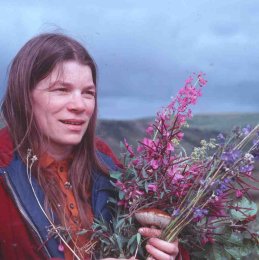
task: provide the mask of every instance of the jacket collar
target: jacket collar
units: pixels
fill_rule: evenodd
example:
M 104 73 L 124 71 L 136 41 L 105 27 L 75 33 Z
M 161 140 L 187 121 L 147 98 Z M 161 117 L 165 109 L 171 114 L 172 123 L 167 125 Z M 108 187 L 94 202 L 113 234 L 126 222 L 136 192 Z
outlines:
M 1 139 L 0 146 L 0 167 L 4 167 L 8 165 L 11 161 L 13 157 L 13 143 L 11 139 L 11 137 L 7 128 L 7 127 L 0 129 L 0 141 Z

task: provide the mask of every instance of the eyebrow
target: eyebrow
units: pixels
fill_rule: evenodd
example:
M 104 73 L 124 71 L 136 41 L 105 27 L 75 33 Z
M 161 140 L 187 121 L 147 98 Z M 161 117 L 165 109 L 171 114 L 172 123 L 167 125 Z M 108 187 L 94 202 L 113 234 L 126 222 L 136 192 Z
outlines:
M 69 87 L 73 87 L 73 83 L 72 85 L 71 83 L 58 80 L 50 84 L 49 88 L 51 88 L 58 84 L 62 85 L 60 86 Z M 87 89 L 91 88 L 95 88 L 94 89 L 97 87 L 93 84 L 89 85 L 83 87 L 85 88 L 89 88 Z

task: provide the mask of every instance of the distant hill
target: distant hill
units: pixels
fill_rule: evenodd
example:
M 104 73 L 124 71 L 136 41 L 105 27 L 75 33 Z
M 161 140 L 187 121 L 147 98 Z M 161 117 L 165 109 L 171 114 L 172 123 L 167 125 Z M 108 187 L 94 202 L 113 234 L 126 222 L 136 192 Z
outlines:
M 248 124 L 254 126 L 259 123 L 259 113 L 247 113 L 245 114 L 234 113 L 230 114 L 210 114 L 196 115 L 189 123 L 190 127 L 184 130 L 185 136 L 183 144 L 187 151 L 191 150 L 193 146 L 199 146 L 201 139 L 208 139 L 211 137 L 215 137 L 221 132 L 228 133 L 236 126 L 244 127 Z M 120 141 L 123 141 L 125 137 L 128 142 L 134 146 L 132 147 L 137 147 L 137 141 L 144 137 L 146 127 L 154 120 L 151 118 L 144 118 L 146 119 L 130 120 L 99 120 L 97 128 L 97 134 L 107 142 L 113 149 L 118 155 L 120 151 Z
M 136 148 L 138 143 L 145 135 L 145 130 L 149 124 L 153 120 L 145 119 L 130 121 L 108 120 L 99 120 L 97 127 L 97 135 L 107 142 L 118 155 L 121 149 L 120 146 L 120 142 L 126 138 L 127 142 L 132 145 Z M 185 134 L 183 145 L 186 149 L 186 150 L 190 151 L 193 146 L 198 146 L 202 139 L 208 139 L 213 136 L 217 136 L 219 131 L 210 130 L 206 129 L 206 130 L 190 127 L 191 128 L 186 128 L 184 132 Z
M 244 127 L 245 125 L 249 124 L 252 126 L 254 126 L 259 123 L 259 113 L 212 113 L 210 114 L 201 114 L 194 116 L 190 123 L 192 127 L 201 129 L 206 130 L 212 130 L 221 131 L 226 133 L 230 131 L 236 126 Z

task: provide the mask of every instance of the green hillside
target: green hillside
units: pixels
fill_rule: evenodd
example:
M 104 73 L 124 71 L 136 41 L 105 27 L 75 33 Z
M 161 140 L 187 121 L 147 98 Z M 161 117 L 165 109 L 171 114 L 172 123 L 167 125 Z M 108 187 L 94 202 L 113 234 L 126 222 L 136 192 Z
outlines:
M 192 120 L 189 121 L 189 126 L 191 127 L 185 129 L 185 136 L 183 144 L 187 151 L 191 150 L 193 146 L 197 146 L 202 139 L 208 139 L 211 137 L 216 137 L 218 133 L 222 132 L 224 133 L 228 133 L 236 126 L 245 126 L 249 124 L 253 126 L 259 123 L 259 113 L 236 114 L 208 114 L 198 115 L 194 116 Z M 144 118 L 146 119 L 132 120 L 127 121 L 125 120 L 99 120 L 97 130 L 97 134 L 107 142 L 113 148 L 116 153 L 119 153 L 120 149 L 119 143 L 126 138 L 129 143 L 136 147 L 137 141 L 144 137 L 146 127 L 154 120 L 151 118 Z
M 259 123 L 259 113 L 243 113 L 245 114 L 237 113 L 216 113 L 214 114 L 203 114 L 195 115 L 191 121 L 190 123 L 192 127 L 201 129 L 206 130 L 214 130 L 218 131 L 227 132 L 231 131 L 235 126 L 239 126 L 241 127 L 246 125 L 249 124 L 253 126 Z

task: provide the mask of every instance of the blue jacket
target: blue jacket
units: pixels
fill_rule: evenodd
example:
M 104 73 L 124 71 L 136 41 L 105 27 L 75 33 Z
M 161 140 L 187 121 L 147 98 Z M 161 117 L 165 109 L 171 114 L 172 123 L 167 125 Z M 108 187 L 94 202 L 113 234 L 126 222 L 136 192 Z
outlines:
M 39 245 L 43 245 L 42 248 L 44 255 L 48 258 L 55 257 L 64 258 L 63 252 L 58 251 L 58 245 L 60 244 L 60 240 L 53 237 L 48 238 L 48 228 L 50 224 L 40 207 L 35 197 L 27 176 L 26 166 L 19 157 L 17 153 L 14 153 L 13 158 L 7 166 L 2 167 L 0 166 L 0 176 L 1 180 L 0 193 L 3 188 L 8 191 L 9 196 L 15 204 L 22 216 L 26 224 L 33 233 L 33 242 L 36 238 Z M 102 216 L 106 221 L 111 221 L 111 216 L 107 202 L 109 197 L 114 195 L 114 189 L 110 181 L 109 177 L 99 172 L 93 172 L 92 201 L 92 206 L 94 217 L 99 218 Z M 32 175 L 32 185 L 41 205 L 43 205 L 44 195 L 42 189 Z M 99 160 L 100 159 L 111 169 L 115 169 L 116 167 L 111 157 L 108 156 L 98 151 Z M 0 235 L 0 260 L 1 258 L 1 249 L 4 253 L 6 240 Z M 1 227 L 0 232 L 4 224 L 0 222 Z M 18 259 L 28 259 L 21 256 Z M 0 212 L 1 216 L 6 212 Z M 0 201 L 5 201 L 3 197 Z M 23 241 L 18 241 L 22 245 Z M 14 225 L 16 223 L 14 219 Z

